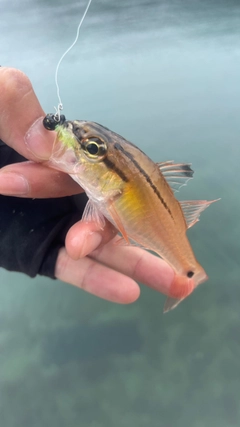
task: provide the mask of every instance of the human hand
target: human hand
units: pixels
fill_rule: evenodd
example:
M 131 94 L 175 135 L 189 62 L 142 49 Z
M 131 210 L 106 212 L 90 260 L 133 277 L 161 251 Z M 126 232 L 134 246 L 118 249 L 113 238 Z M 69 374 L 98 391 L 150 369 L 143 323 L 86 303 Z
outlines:
M 65 245 L 59 250 L 55 267 L 55 275 L 58 279 L 76 286 L 105 299 L 120 303 L 129 303 L 135 301 L 139 295 L 138 281 L 160 292 L 167 294 L 175 274 L 169 265 L 157 257 L 139 248 L 116 244 L 116 229 L 107 221 L 104 230 L 99 230 L 97 224 L 78 221 L 69 230 L 66 236 Z M 0 194 L 25 198 L 49 199 L 70 196 L 83 191 L 68 175 L 47 167 L 43 164 L 50 157 L 55 136 L 54 132 L 50 132 L 44 129 L 42 121 L 45 114 L 41 107 L 28 78 L 18 70 L 6 68 L 0 68 L 0 85 L 1 89 L 0 110 L 0 138 L 10 147 L 28 160 L 24 162 L 4 166 L 0 171 Z

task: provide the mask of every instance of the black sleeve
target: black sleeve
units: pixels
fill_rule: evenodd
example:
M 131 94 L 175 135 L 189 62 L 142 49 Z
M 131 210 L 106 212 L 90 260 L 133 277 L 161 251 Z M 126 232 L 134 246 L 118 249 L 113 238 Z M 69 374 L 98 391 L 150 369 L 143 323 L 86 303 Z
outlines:
M 75 196 L 52 199 L 27 199 L 0 195 L 0 266 L 8 270 L 13 271 L 21 272 L 33 277 L 38 274 L 47 276 L 54 278 L 55 265 L 59 249 L 63 246 L 67 232 L 72 225 L 81 218 L 87 199 L 85 193 Z M 26 160 L 6 145 L 0 139 L 0 168 L 9 164 Z

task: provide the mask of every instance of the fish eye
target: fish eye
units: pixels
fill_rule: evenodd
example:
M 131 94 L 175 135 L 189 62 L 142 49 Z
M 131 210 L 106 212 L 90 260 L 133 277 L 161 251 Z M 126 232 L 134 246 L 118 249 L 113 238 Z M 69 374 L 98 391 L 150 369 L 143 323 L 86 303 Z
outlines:
M 91 159 L 96 160 L 100 160 L 105 157 L 105 156 L 107 152 L 107 148 L 106 143 L 99 138 L 95 137 L 91 137 L 93 138 L 89 138 L 84 141 L 83 140 L 82 148 L 83 148 L 86 155 Z
M 98 147 L 97 143 L 91 141 L 87 144 L 86 149 L 87 150 L 89 154 L 93 155 L 97 155 L 99 150 L 99 145 Z

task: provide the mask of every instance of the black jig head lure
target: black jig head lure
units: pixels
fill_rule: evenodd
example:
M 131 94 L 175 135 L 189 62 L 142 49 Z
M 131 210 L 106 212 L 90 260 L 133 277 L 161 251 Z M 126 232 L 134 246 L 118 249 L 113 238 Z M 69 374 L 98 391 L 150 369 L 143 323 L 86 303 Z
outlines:
M 66 117 L 63 115 L 56 115 L 58 114 L 48 113 L 43 120 L 43 125 L 47 130 L 54 131 L 58 125 L 62 125 L 66 120 Z

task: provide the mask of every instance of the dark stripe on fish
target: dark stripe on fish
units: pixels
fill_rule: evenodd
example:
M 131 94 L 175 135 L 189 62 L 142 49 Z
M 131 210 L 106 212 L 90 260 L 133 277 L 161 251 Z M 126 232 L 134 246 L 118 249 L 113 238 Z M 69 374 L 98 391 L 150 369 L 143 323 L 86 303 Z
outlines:
M 150 185 L 154 192 L 157 196 L 167 211 L 168 211 L 172 218 L 173 218 L 171 211 L 161 195 L 157 188 L 153 183 L 150 177 L 145 171 L 139 164 L 135 159 L 132 154 L 125 150 L 120 144 L 116 143 L 115 142 L 114 147 L 115 149 L 121 151 L 127 157 L 132 161 L 135 166 L 144 177 L 146 180 Z
M 112 170 L 125 182 L 129 182 L 129 180 L 122 170 L 121 170 L 110 160 L 107 157 L 102 160 L 107 167 Z

